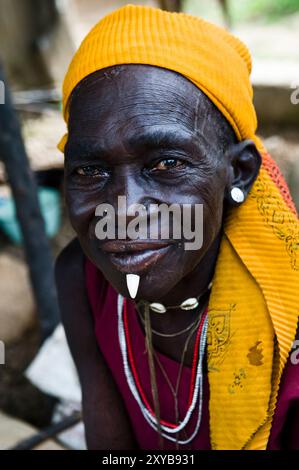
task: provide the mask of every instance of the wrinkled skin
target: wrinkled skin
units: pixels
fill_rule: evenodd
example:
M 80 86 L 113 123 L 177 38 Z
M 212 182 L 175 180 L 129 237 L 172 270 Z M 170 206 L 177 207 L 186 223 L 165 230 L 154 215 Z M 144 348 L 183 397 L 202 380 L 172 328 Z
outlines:
M 163 256 L 146 266 L 141 266 L 141 280 L 137 298 L 162 302 L 168 305 L 176 305 L 187 298 L 196 296 L 205 291 L 213 275 L 218 252 L 225 211 L 234 204 L 229 195 L 232 186 L 241 187 L 246 197 L 256 177 L 260 166 L 260 155 L 251 141 L 238 142 L 229 124 L 207 97 L 189 80 L 171 71 L 146 65 L 124 65 L 102 70 L 88 77 L 75 89 L 70 104 L 69 137 L 65 151 L 65 186 L 67 203 L 70 219 L 84 252 L 103 273 L 116 290 L 128 298 L 128 293 L 125 280 L 125 269 L 119 269 L 111 260 L 111 254 L 102 249 L 102 242 L 95 237 L 95 226 L 98 219 L 95 215 L 95 207 L 102 202 L 110 203 L 116 208 L 118 195 L 126 195 L 128 204 L 140 203 L 148 207 L 149 203 L 204 204 L 204 234 L 202 247 L 196 251 L 186 251 L 179 240 L 170 240 Z M 178 309 L 169 311 L 162 319 L 153 316 L 153 328 L 175 331 L 189 324 L 195 312 L 182 312 Z M 157 136 L 157 132 L 163 132 L 162 139 Z

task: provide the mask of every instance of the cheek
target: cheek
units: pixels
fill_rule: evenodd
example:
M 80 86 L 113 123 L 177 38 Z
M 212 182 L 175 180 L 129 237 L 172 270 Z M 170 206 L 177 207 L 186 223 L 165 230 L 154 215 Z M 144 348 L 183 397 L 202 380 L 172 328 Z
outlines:
M 193 203 L 201 204 L 203 210 L 202 215 L 193 211 L 192 214 L 192 224 L 193 230 L 196 235 L 196 244 L 202 243 L 201 248 L 197 251 L 197 255 L 193 253 L 188 256 L 188 262 L 193 263 L 197 259 L 202 257 L 209 248 L 218 235 L 221 229 L 223 216 L 224 185 L 219 181 L 215 182 L 214 178 L 197 186 L 197 194 L 193 198 Z
M 202 194 L 202 198 L 204 207 L 204 232 L 210 232 L 210 238 L 214 238 L 218 233 L 222 224 L 225 187 L 223 179 L 219 178 L 213 178 L 213 180 L 206 185 L 205 190 Z
M 87 194 L 83 191 L 73 190 L 66 190 L 66 202 L 69 218 L 72 226 L 79 237 L 92 236 L 92 226 L 95 226 L 95 210 L 97 205 L 96 198 L 89 194 Z
M 209 199 L 204 205 L 203 221 L 204 237 L 207 239 L 212 241 L 217 235 L 220 229 L 222 224 L 223 212 L 223 197 L 222 195 L 218 197 L 213 196 L 213 199 Z

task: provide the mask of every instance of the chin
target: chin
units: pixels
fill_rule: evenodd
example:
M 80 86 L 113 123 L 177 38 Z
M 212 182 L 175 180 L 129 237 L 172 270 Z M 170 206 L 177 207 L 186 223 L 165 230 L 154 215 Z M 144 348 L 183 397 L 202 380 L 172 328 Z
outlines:
M 160 273 L 164 271 L 159 271 L 159 274 L 149 272 L 142 276 L 141 274 L 139 287 L 137 295 L 135 300 L 146 300 L 151 302 L 158 301 L 164 298 L 175 286 L 179 281 L 177 274 L 173 273 L 174 275 L 170 277 L 166 274 L 164 275 Z M 126 292 L 126 296 L 128 295 Z
M 140 273 L 140 279 L 139 286 L 136 298 L 133 300 L 146 300 L 151 302 L 160 300 L 171 291 L 179 281 L 177 274 L 178 273 L 172 272 L 173 276 L 165 275 L 161 274 L 162 270 L 159 269 L 159 273 L 150 271 L 146 273 Z M 113 272 L 110 270 L 102 270 L 104 276 L 118 293 L 127 298 L 130 298 L 127 288 L 126 281 L 126 274 L 118 272 Z
M 172 288 L 174 286 L 152 286 L 142 285 L 141 283 L 136 300 L 145 300 L 151 302 L 158 301 L 160 300 L 167 295 Z

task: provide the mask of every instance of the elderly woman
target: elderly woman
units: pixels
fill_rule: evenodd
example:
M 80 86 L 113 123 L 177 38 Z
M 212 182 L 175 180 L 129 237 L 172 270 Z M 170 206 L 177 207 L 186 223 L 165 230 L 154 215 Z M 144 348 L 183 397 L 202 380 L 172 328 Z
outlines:
M 92 449 L 258 449 L 299 448 L 299 375 L 295 351 L 291 352 L 298 321 L 298 220 L 290 195 L 278 169 L 255 134 L 256 120 L 249 77 L 251 69 L 250 55 L 243 43 L 226 31 L 199 18 L 145 7 L 128 5 L 103 18 L 86 37 L 72 61 L 65 79 L 63 93 L 64 115 L 68 125 L 68 133 L 59 144 L 65 155 L 65 191 L 70 220 L 78 237 L 63 250 L 57 262 L 57 282 L 63 322 L 82 385 L 84 418 L 88 447 Z M 108 210 L 98 211 L 97 206 L 113 207 L 119 224 L 124 217 L 128 226 L 133 220 L 133 212 L 126 214 L 118 204 L 120 196 L 125 197 L 127 205 L 137 204 L 145 209 L 149 220 L 153 205 L 190 206 L 191 225 L 202 232 L 202 243 L 194 249 L 186 249 L 184 236 L 176 238 L 173 231 L 165 238 L 119 236 L 103 238 L 97 235 L 97 224 L 108 216 Z M 203 207 L 202 224 L 197 224 L 195 207 Z

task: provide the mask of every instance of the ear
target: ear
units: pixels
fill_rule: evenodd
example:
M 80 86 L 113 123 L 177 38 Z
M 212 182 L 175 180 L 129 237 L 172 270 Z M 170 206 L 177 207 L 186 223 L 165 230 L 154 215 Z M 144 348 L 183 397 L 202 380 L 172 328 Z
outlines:
M 240 205 L 243 201 L 235 201 L 231 192 L 233 188 L 239 188 L 243 193 L 245 200 L 258 174 L 262 160 L 260 155 L 253 141 L 249 140 L 245 140 L 235 144 L 231 145 L 226 152 L 226 156 L 229 170 L 227 188 L 226 186 L 225 198 L 231 207 Z M 238 191 L 241 196 L 242 196 L 242 192 Z

